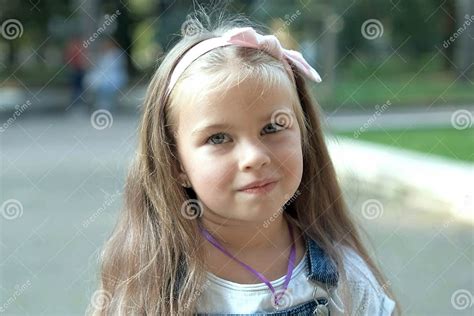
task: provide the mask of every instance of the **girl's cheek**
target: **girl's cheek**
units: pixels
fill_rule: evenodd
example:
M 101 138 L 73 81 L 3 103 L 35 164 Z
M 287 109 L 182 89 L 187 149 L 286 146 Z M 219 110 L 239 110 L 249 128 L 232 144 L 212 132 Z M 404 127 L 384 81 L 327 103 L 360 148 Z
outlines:
M 207 156 L 205 157 L 197 158 L 195 161 L 194 167 L 197 172 L 199 178 L 199 182 L 205 185 L 206 183 L 215 186 L 222 186 L 222 182 L 229 181 L 226 179 L 230 176 L 229 169 L 230 167 L 224 158 Z
M 272 140 L 268 142 L 270 148 L 273 153 L 278 153 L 279 155 L 283 155 L 294 154 L 296 150 L 301 150 L 301 143 L 299 135 L 295 133 L 287 133 L 284 135 L 279 136 L 281 137 L 276 137 Z

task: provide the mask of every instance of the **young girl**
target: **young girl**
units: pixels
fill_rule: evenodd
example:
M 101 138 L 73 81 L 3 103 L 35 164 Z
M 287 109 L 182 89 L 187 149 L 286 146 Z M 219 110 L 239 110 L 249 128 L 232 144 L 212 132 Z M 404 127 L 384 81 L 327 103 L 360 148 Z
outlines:
M 186 22 L 194 34 L 184 36 L 165 57 L 150 84 L 147 92 L 139 134 L 139 149 L 128 177 L 125 194 L 125 205 L 118 224 L 103 253 L 100 289 L 94 293 L 91 306 L 95 315 L 220 315 L 224 314 L 285 315 L 389 315 L 399 307 L 381 273 L 369 256 L 345 205 L 324 140 L 317 109 L 306 86 L 306 80 L 320 82 L 320 77 L 298 52 L 285 50 L 275 36 L 259 34 L 254 28 L 234 22 L 221 23 L 219 27 L 207 31 L 195 17 Z

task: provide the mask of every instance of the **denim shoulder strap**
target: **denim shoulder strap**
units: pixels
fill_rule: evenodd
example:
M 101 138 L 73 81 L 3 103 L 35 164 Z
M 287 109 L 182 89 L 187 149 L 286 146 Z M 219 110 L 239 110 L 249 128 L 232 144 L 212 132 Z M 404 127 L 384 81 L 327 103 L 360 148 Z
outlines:
M 307 260 L 309 269 L 307 278 L 313 281 L 318 281 L 327 284 L 331 286 L 337 286 L 338 278 L 338 273 L 336 265 L 334 262 L 318 244 L 307 235 L 305 234 L 306 245 L 308 252 Z

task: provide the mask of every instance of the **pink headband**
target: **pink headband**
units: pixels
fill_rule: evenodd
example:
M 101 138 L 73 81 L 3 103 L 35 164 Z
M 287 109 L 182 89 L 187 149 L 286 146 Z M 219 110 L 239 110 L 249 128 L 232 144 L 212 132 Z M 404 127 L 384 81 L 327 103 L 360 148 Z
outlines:
M 176 66 L 171 76 L 167 91 L 168 96 L 181 75 L 192 62 L 204 54 L 215 48 L 231 45 L 254 48 L 264 51 L 279 60 L 281 60 L 287 64 L 285 58 L 289 60 L 309 79 L 316 82 L 321 82 L 321 77 L 306 61 L 300 52 L 284 49 L 277 38 L 272 35 L 260 35 L 252 27 L 246 27 L 242 28 L 234 28 L 225 33 L 221 36 L 205 40 L 199 43 L 186 52 Z

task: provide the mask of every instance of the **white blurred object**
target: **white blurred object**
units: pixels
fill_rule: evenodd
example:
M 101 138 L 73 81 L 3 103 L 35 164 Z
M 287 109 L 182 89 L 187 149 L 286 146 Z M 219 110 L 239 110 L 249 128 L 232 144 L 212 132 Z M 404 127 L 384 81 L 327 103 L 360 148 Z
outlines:
M 409 192 L 410 203 L 422 206 L 426 210 L 445 211 L 459 219 L 474 224 L 474 164 L 467 162 L 463 162 L 436 156 L 363 141 L 344 138 L 339 138 L 335 141 L 332 137 L 327 140 L 329 151 L 337 172 L 339 176 L 354 175 L 364 182 L 374 184 L 378 190 L 386 192 L 376 192 L 390 196 L 390 189 L 401 184 L 406 187 Z
M 23 103 L 26 99 L 26 95 L 23 89 L 21 89 L 17 87 L 2 87 L 2 89 L 0 89 L 0 111 L 3 110 L 14 110 L 16 105 Z

